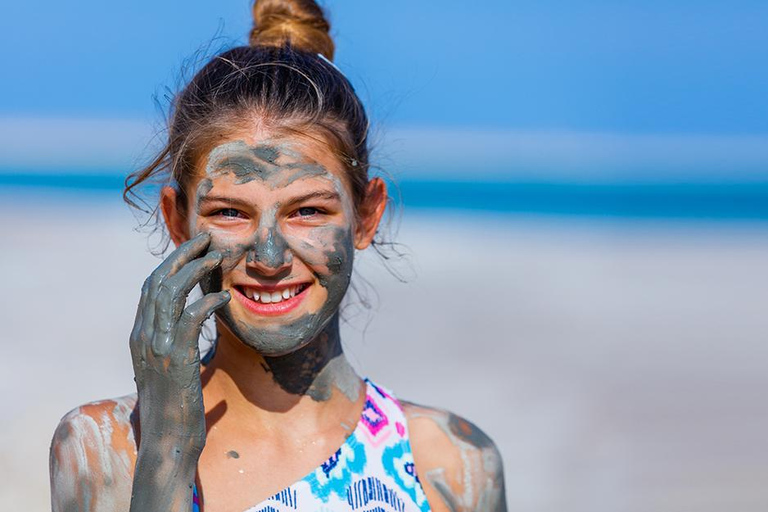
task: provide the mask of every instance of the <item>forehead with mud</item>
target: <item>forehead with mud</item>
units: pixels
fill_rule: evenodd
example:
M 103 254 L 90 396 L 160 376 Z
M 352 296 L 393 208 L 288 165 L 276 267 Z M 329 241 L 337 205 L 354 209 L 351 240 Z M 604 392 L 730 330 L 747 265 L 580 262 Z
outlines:
M 268 184 L 273 188 L 284 187 L 299 179 L 311 176 L 323 176 L 331 174 L 323 166 L 315 162 L 305 162 L 303 156 L 287 143 L 283 144 L 262 143 L 252 146 L 243 141 L 235 141 L 217 146 L 209 155 L 206 171 L 209 178 L 230 173 L 235 177 L 236 183 L 241 184 L 256 180 L 260 180 Z
M 196 196 L 196 211 L 200 213 L 200 204 L 222 178 L 241 186 L 256 181 L 265 184 L 269 190 L 276 191 L 304 179 L 329 180 L 341 203 L 344 214 L 319 225 L 306 226 L 299 231 L 281 224 L 282 212 L 277 193 L 274 200 L 261 203 L 256 230 L 245 235 L 234 235 L 211 228 L 211 248 L 224 254 L 223 270 L 203 283 L 206 291 L 215 291 L 229 284 L 225 275 L 245 263 L 258 263 L 261 267 L 275 270 L 289 268 L 298 258 L 312 274 L 316 283 L 326 292 L 325 300 L 299 319 L 289 323 L 274 322 L 256 327 L 234 314 L 232 304 L 226 306 L 219 316 L 225 321 L 230 330 L 248 345 L 267 355 L 288 353 L 305 344 L 318 335 L 336 313 L 349 284 L 353 257 L 353 219 L 351 203 L 341 180 L 319 163 L 301 153 L 298 146 L 267 143 L 250 145 L 243 141 L 224 143 L 211 151 L 206 168 L 206 176 L 199 184 Z M 203 218 L 193 219 L 193 231 L 208 229 Z

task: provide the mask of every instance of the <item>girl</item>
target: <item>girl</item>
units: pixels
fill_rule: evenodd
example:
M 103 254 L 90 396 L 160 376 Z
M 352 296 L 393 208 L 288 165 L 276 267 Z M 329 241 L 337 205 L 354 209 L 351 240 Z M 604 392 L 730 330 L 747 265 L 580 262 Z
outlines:
M 147 168 L 129 177 L 125 197 L 150 179 L 166 177 L 159 204 L 170 237 L 177 248 L 145 281 L 130 342 L 138 394 L 84 405 L 66 415 L 55 432 L 51 449 L 51 486 L 53 511 L 206 512 L 300 510 L 421 511 L 497 511 L 506 510 L 501 459 L 492 441 L 471 423 L 448 412 L 396 400 L 389 390 L 357 376 L 345 357 L 339 334 L 339 305 L 349 286 L 354 253 L 372 245 L 388 200 L 384 181 L 368 177 L 367 116 L 350 83 L 332 63 L 334 48 L 322 10 L 311 0 L 257 0 L 249 47 L 234 48 L 212 59 L 175 98 L 166 147 Z M 202 322 L 215 312 L 218 341 L 201 366 L 197 343 Z M 187 306 L 187 294 L 199 283 L 205 296 Z

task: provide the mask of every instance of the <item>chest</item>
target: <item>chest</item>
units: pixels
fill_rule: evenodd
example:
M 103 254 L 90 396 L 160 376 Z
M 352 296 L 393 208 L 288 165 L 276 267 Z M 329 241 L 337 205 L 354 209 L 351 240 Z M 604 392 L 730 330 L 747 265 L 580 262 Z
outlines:
M 230 435 L 217 429 L 209 432 L 205 448 L 198 462 L 198 490 L 206 512 L 233 512 L 244 511 L 266 500 L 300 480 L 321 466 L 332 457 L 337 448 L 342 444 L 347 433 L 342 431 L 309 439 L 250 438 Z

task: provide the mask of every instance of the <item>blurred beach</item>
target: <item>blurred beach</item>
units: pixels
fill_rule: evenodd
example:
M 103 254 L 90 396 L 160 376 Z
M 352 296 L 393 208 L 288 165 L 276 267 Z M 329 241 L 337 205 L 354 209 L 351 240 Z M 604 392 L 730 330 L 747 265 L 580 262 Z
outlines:
M 399 397 L 452 410 L 476 423 L 496 441 L 504 458 L 509 509 L 540 512 L 569 511 L 761 512 L 768 509 L 768 406 L 764 397 L 768 384 L 768 222 L 750 222 L 611 219 L 406 208 L 396 237 L 409 256 L 393 264 L 406 283 L 398 281 L 372 252 L 359 255 L 357 283 L 373 310 L 362 308 L 362 300 L 351 295 L 345 310 L 345 349 L 359 372 L 393 389 Z M 134 230 L 138 222 L 114 194 L 68 192 L 5 187 L 0 196 L 6 292 L 0 302 L 1 347 L 0 372 L 4 406 L 0 412 L 0 500 L 8 510 L 48 510 L 47 458 L 50 438 L 61 415 L 84 402 L 131 393 L 134 388 L 127 342 L 142 281 L 160 261 L 148 253 L 146 236 Z

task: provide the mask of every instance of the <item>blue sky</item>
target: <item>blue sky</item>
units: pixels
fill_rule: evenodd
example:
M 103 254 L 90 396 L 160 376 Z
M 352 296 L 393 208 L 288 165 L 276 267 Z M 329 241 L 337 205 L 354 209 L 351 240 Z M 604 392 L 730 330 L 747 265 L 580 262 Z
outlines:
M 328 1 L 338 46 L 338 62 L 366 98 L 374 118 L 391 125 L 543 129 L 645 133 L 768 134 L 768 1 L 618 1 L 490 0 L 484 2 L 391 0 L 385 1 Z M 242 41 L 250 23 L 247 0 L 203 1 L 186 0 L 113 2 L 83 0 L 76 2 L 7 2 L 0 24 L 0 53 L 4 78 L 0 83 L 0 115 L 150 118 L 156 113 L 150 96 L 164 86 L 174 86 L 182 62 L 219 32 L 222 37 L 214 46 Z
M 387 0 L 326 0 L 337 45 L 337 64 L 352 80 L 371 113 L 380 150 L 375 160 L 396 176 L 429 175 L 487 177 L 508 179 L 768 182 L 768 1 L 744 0 L 611 1 L 489 0 L 476 5 L 463 1 Z M 177 87 L 184 64 L 222 47 L 243 44 L 251 23 L 249 0 L 211 0 L 32 2 L 17 1 L 6 4 L 0 23 L 0 170 L 32 169 L 124 172 L 147 156 L 146 146 L 161 119 L 152 96 Z

